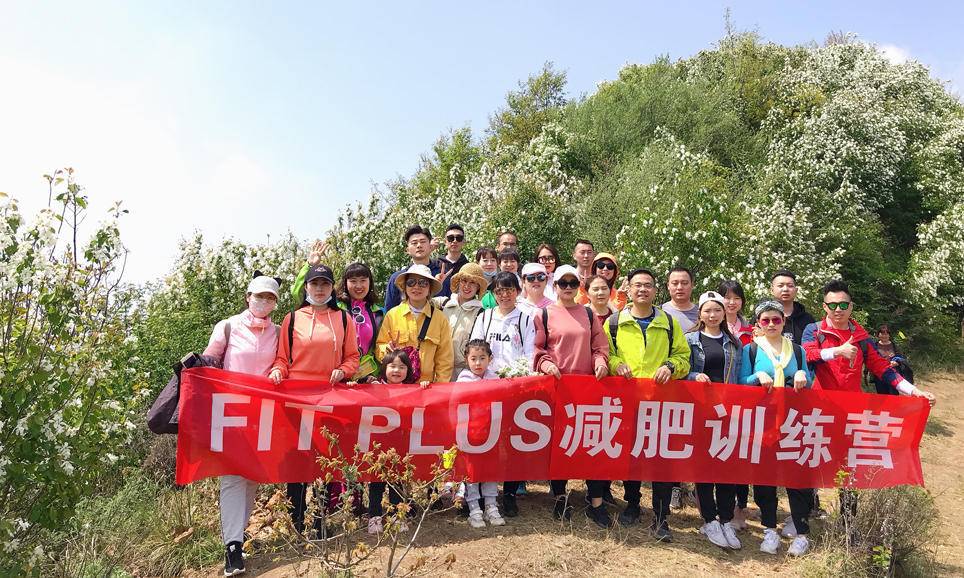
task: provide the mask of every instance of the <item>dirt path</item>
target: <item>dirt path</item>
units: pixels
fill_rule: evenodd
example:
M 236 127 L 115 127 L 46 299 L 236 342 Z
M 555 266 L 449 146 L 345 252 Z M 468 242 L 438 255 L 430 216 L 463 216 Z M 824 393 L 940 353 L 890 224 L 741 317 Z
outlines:
M 605 576 L 624 575 L 673 576 L 799 576 L 814 560 L 794 560 L 784 556 L 788 543 L 785 539 L 779 557 L 758 552 L 763 530 L 757 522 L 739 535 L 745 547 L 737 552 L 721 550 L 709 544 L 697 531 L 702 522 L 693 504 L 672 516 L 675 540 L 672 544 L 656 544 L 642 526 L 605 532 L 591 526 L 578 508 L 571 524 L 563 525 L 551 519 L 548 488 L 536 485 L 534 493 L 519 499 L 521 515 L 502 528 L 471 529 L 466 522 L 446 513 L 427 522 L 418 539 L 419 548 L 410 554 L 405 565 L 424 557 L 424 573 L 435 576 L 485 576 L 506 575 L 534 577 L 543 576 Z M 959 394 L 964 375 L 936 374 L 918 384 L 937 393 L 940 401 L 933 412 L 921 449 L 926 484 L 937 500 L 942 515 L 942 537 L 938 552 L 947 574 L 964 575 L 964 394 Z M 249 575 L 271 578 L 320 575 L 320 566 L 303 559 L 260 553 L 248 560 Z M 364 574 L 384 574 L 383 564 L 366 567 Z M 213 578 L 222 574 L 218 567 L 200 575 Z M 835 491 L 824 491 L 825 504 L 835 500 Z M 781 502 L 780 520 L 787 515 L 785 497 Z M 445 569 L 445 560 L 454 554 L 455 562 Z M 582 500 L 581 489 L 575 499 Z

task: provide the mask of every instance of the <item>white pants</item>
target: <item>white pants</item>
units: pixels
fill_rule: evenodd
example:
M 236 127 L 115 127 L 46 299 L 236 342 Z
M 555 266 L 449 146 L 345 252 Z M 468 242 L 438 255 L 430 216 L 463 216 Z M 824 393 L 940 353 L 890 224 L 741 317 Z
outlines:
M 225 544 L 244 541 L 243 535 L 253 509 L 258 483 L 251 481 L 239 476 L 230 475 L 220 477 L 220 510 L 222 539 Z
M 465 499 L 471 508 L 479 503 L 480 495 L 489 501 L 494 502 L 498 494 L 498 482 L 482 482 L 480 483 L 466 483 Z

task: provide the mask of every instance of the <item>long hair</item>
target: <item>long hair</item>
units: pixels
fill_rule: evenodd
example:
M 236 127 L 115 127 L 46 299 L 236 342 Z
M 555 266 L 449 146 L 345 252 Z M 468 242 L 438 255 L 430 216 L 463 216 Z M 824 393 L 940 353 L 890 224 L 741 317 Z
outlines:
M 369 291 L 363 299 L 368 306 L 373 307 L 377 302 L 378 298 L 375 289 L 375 282 L 372 271 L 368 265 L 360 262 L 355 262 L 348 265 L 345 270 L 337 289 L 337 296 L 338 300 L 349 307 L 352 299 L 348 291 L 347 284 L 348 279 L 354 278 L 365 277 L 369 280 Z
M 740 340 L 733 335 L 728 326 L 725 315 L 725 306 L 722 306 L 724 311 L 724 315 L 720 325 L 721 330 L 733 344 L 741 344 Z M 700 318 L 696 326 L 688 332 L 699 332 L 705 330 L 705 322 Z

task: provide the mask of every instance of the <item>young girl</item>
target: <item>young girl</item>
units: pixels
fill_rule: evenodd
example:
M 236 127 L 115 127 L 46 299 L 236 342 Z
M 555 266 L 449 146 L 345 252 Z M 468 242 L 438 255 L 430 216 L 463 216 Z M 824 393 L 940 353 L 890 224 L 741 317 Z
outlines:
M 401 348 L 387 352 L 383 358 L 380 373 L 377 380 L 373 382 L 391 385 L 410 384 L 415 383 L 413 367 L 408 353 Z M 383 508 L 382 501 L 386 486 L 386 482 L 370 482 L 369 487 L 369 502 L 368 511 L 369 515 L 368 532 L 373 535 L 381 533 L 383 529 Z M 396 506 L 402 502 L 402 497 L 394 487 L 389 489 L 389 501 L 392 506 Z M 407 531 L 407 527 L 404 521 L 401 525 L 401 531 Z
M 261 376 L 267 375 L 276 354 L 280 328 L 271 321 L 270 314 L 276 308 L 279 291 L 279 280 L 262 275 L 256 271 L 255 276 L 248 284 L 245 295 L 247 308 L 244 312 L 217 323 L 203 355 L 214 357 L 221 361 L 225 370 Z M 225 545 L 225 576 L 240 574 L 245 570 L 242 555 L 243 534 L 253 508 L 258 484 L 239 476 L 230 475 L 220 477 L 220 505 L 222 538 Z
M 346 380 L 357 372 L 359 361 L 358 342 L 354 323 L 347 319 L 347 314 L 339 309 L 334 294 L 334 279 L 332 270 L 324 265 L 317 265 L 310 268 L 306 275 L 304 299 L 300 308 L 286 316 L 282 324 L 276 358 L 268 376 L 271 381 L 277 384 L 284 378 L 328 381 L 332 385 Z M 304 528 L 304 517 L 307 506 L 306 501 L 307 483 L 288 483 L 287 490 L 291 505 L 292 522 L 300 534 Z M 328 512 L 334 508 L 343 486 L 340 482 L 327 483 L 326 493 L 328 498 L 323 511 Z M 322 520 L 318 517 L 315 521 L 315 529 L 321 533 Z
M 500 513 L 496 499 L 498 494 L 498 486 L 496 482 L 472 482 L 466 484 L 466 498 L 469 508 L 469 524 L 474 528 L 484 528 L 486 520 L 492 526 L 503 526 L 505 522 Z M 464 352 L 468 367 L 459 374 L 457 382 L 470 382 L 499 379 L 497 375 L 491 370 L 492 351 L 488 343 L 481 339 L 472 339 L 466 344 Z M 480 504 L 480 494 L 484 501 L 485 508 L 484 513 Z M 511 272 L 507 274 L 514 277 Z
M 779 301 L 767 300 L 757 304 L 754 311 L 758 327 L 762 334 L 754 339 L 751 344 L 743 348 L 740 376 L 743 384 L 764 386 L 769 393 L 776 387 L 791 387 L 796 391 L 809 387 L 813 379 L 802 348 L 783 336 L 785 321 L 783 305 Z M 796 536 L 787 552 L 798 557 L 808 550 L 809 542 L 806 536 L 809 532 L 808 518 L 813 504 L 813 490 L 787 488 L 792 521 Z M 760 550 L 769 554 L 777 554 L 781 539 L 776 529 L 777 493 L 775 487 L 754 485 L 754 498 L 761 512 L 761 517 L 765 530 Z
M 724 298 L 717 292 L 709 291 L 700 296 L 698 308 L 700 321 L 694 330 L 685 335 L 690 348 L 690 372 L 686 379 L 703 383 L 728 384 L 739 383 L 741 360 L 741 345 L 738 339 L 731 334 L 725 322 L 725 311 Z M 736 501 L 736 485 L 731 484 L 697 483 L 696 488 L 700 511 L 705 523 L 700 530 L 712 543 L 722 548 L 741 549 L 741 543 L 735 532 L 736 528 L 732 523 Z

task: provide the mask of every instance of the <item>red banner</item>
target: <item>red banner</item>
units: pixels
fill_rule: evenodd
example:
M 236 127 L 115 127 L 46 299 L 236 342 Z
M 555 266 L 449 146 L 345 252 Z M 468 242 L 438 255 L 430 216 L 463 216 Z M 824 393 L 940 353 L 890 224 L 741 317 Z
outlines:
M 468 383 L 435 384 L 425 390 L 417 386 L 365 385 L 351 388 L 312 381 L 288 380 L 276 386 L 263 378 L 206 368 L 182 371 L 176 481 L 181 485 L 207 477 L 233 474 L 264 483 L 309 481 L 321 475 L 315 459 L 329 448 L 320 430 L 324 426 L 339 439 L 340 450 L 349 457 L 356 443 L 364 452 L 376 444 L 414 455 L 419 474 L 426 476 L 442 451 L 456 445 L 455 477 L 478 481 L 584 479 L 748 483 L 801 488 L 834 486 L 839 470 L 850 472 L 855 487 L 874 488 L 905 484 L 924 485 L 918 449 L 930 409 L 924 399 L 848 392 L 775 390 L 769 394 L 764 388 L 676 381 L 660 385 L 649 380 L 612 377 L 597 382 L 592 376 L 531 377 Z

